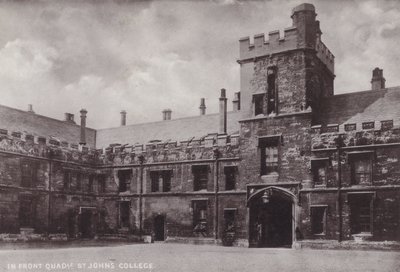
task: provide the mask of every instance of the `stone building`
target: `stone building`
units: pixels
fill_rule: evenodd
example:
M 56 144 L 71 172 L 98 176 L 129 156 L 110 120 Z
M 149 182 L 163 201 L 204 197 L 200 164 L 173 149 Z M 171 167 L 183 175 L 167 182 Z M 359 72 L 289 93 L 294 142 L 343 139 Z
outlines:
M 382 69 L 373 69 L 371 90 L 338 95 L 334 95 L 334 56 L 321 40 L 321 32 L 313 4 L 301 4 L 293 9 L 291 17 L 293 24 L 280 35 L 279 31 L 256 35 L 252 44 L 248 36 L 239 40 L 240 92 L 234 93 L 233 110 L 228 112 L 226 91 L 221 89 L 218 114 L 206 114 L 206 103 L 201 99 L 199 116 L 173 119 L 171 109 L 164 110 L 162 121 L 142 124 L 126 125 L 126 112 L 122 110 L 120 127 L 96 130 L 86 127 L 87 110 L 81 109 L 80 125 L 75 123 L 74 114 L 66 113 L 65 120 L 57 120 L 36 114 L 31 107 L 26 111 L 0 106 L 0 235 L 3 240 L 22 239 L 132 238 L 152 235 L 155 240 L 170 241 L 214 242 L 255 247 L 271 247 L 290 246 L 301 239 L 400 241 L 400 109 L 397 105 L 400 100 L 400 88 L 386 88 Z

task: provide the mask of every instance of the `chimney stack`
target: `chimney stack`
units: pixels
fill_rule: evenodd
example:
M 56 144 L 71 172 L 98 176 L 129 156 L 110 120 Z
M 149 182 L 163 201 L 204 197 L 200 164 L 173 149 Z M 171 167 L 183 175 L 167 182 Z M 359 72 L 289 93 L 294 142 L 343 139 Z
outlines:
M 234 98 L 232 102 L 233 106 L 233 111 L 236 112 L 240 110 L 240 92 L 235 92 L 234 94 Z
M 82 145 L 86 145 L 86 118 L 87 110 L 85 109 L 81 109 L 80 114 L 81 112 L 81 127 L 80 140 L 80 144 Z
M 227 132 L 227 104 L 226 91 L 225 89 L 221 89 L 221 95 L 219 99 L 219 134 L 226 134 Z
M 383 70 L 377 67 L 373 70 L 372 74 L 371 85 L 371 90 L 377 90 L 384 89 L 385 87 L 385 79 L 383 76 Z
M 126 126 L 126 116 L 127 112 L 124 110 L 123 110 L 120 112 L 121 116 L 121 126 Z
M 75 124 L 74 118 L 74 114 L 68 113 L 66 113 L 64 114 L 65 118 L 65 122 L 71 123 Z
M 164 121 L 167 120 L 171 120 L 171 118 L 172 110 L 170 109 L 166 109 L 162 111 L 163 115 L 163 119 Z
M 201 101 L 199 109 L 200 109 L 200 115 L 205 115 L 206 113 L 206 111 L 205 98 L 201 98 Z
M 33 105 L 32 104 L 28 104 L 28 112 L 32 113 L 36 113 L 33 111 Z

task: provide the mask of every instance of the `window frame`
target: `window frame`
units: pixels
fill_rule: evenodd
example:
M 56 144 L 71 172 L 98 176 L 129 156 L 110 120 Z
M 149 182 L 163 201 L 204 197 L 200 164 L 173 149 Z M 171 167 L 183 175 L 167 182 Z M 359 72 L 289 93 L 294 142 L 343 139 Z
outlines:
M 20 164 L 21 174 L 21 187 L 30 188 L 35 187 L 38 183 L 39 179 L 38 178 L 38 174 L 39 162 L 37 161 L 27 159 L 23 159 Z
M 133 178 L 133 173 L 132 169 L 121 169 L 117 171 L 118 181 L 118 192 L 121 193 L 128 192 L 130 191 L 132 176 Z M 129 175 L 127 174 L 129 171 Z M 122 177 L 124 178 L 122 181 Z M 123 190 L 124 189 L 126 190 Z
M 209 178 L 210 166 L 207 164 L 203 164 L 199 165 L 192 165 L 191 167 L 193 179 L 193 191 L 209 190 L 208 189 Z M 203 171 L 200 170 L 204 167 Z
M 267 99 L 266 98 L 267 108 L 267 115 L 269 115 L 273 113 L 278 114 L 278 100 L 277 79 L 277 70 L 275 66 L 271 67 L 267 67 L 267 89 L 266 93 Z M 274 79 L 270 80 L 271 76 Z
M 206 234 L 208 232 L 209 222 L 208 224 L 209 218 L 209 206 L 208 199 L 193 199 L 191 205 L 192 203 L 192 212 L 193 214 L 192 218 L 193 232 Z M 200 212 L 204 210 L 204 213 Z
M 224 166 L 225 187 L 225 191 L 231 191 L 236 189 L 236 183 L 238 170 L 238 166 L 236 165 L 226 165 L 228 166 Z M 227 185 L 229 184 L 230 186 Z
M 280 171 L 281 161 L 281 147 L 283 144 L 282 134 L 277 134 L 279 135 L 272 135 L 262 136 L 258 138 L 258 147 L 260 154 L 260 176 L 265 176 L 270 175 L 275 173 L 279 175 Z M 277 154 L 276 167 L 275 165 L 276 171 L 268 171 L 268 167 L 266 163 L 267 155 L 266 149 L 272 147 L 276 148 Z
M 352 235 L 363 234 L 373 234 L 374 226 L 374 201 L 376 196 L 374 192 L 354 192 L 348 193 L 347 197 L 347 201 L 349 205 L 350 215 L 350 231 Z M 365 207 L 367 207 L 369 211 L 369 215 L 368 216 L 369 220 L 368 225 L 369 231 L 363 231 L 361 227 L 362 223 L 360 223 L 361 218 L 366 216 L 360 216 L 360 208 L 361 206 L 359 202 L 365 201 Z M 355 222 L 356 219 L 359 222 Z
M 171 190 L 171 182 L 173 174 L 173 170 L 171 169 L 164 169 L 160 170 L 150 170 L 149 172 L 151 184 L 150 186 L 150 190 L 152 193 L 157 192 L 170 192 Z
M 324 187 L 327 185 L 328 179 L 328 170 L 330 162 L 330 158 L 314 158 L 312 159 L 311 160 L 311 170 L 313 183 L 314 187 Z M 319 169 L 320 169 L 323 168 L 325 172 L 324 180 L 320 181 Z
M 348 158 L 348 162 L 350 166 L 350 184 L 353 186 L 371 185 L 373 182 L 373 171 L 374 155 L 374 151 L 361 151 L 359 152 L 351 152 L 347 154 Z M 369 171 L 367 172 L 362 172 L 358 173 L 356 167 L 356 163 L 364 162 L 368 163 L 369 167 Z M 363 175 L 368 177 L 368 181 L 364 182 L 361 182 L 361 178 L 357 177 L 361 175 Z
M 253 102 L 253 112 L 254 116 L 261 115 L 259 114 L 264 114 L 265 103 L 265 99 L 266 95 L 265 93 L 255 93 L 252 98 Z

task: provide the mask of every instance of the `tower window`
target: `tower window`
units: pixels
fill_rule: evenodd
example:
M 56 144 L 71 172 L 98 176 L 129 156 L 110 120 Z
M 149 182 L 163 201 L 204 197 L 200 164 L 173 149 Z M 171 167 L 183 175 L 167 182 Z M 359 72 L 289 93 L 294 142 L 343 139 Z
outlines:
M 276 100 L 276 74 L 274 69 L 270 68 L 267 73 L 268 73 L 267 82 L 268 86 L 267 87 L 267 114 L 276 113 L 276 105 L 277 107 Z
M 254 111 L 254 115 L 256 116 L 262 114 L 264 114 L 264 105 L 265 95 L 263 94 L 255 94 L 254 96 L 253 94 Z
M 261 161 L 260 174 L 262 175 L 266 175 L 279 172 L 279 147 L 281 143 L 281 137 L 280 135 L 278 136 L 269 136 L 263 137 L 259 139 L 259 145 L 261 156 Z

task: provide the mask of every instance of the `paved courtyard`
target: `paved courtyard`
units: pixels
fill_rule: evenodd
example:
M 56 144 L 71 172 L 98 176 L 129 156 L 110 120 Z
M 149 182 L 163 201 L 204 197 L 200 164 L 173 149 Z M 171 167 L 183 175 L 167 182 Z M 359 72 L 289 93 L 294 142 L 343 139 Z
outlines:
M 1 248 L 0 253 L 0 271 L 133 271 L 158 271 L 162 272 L 191 271 L 277 271 L 281 272 L 288 271 L 381 271 L 400 271 L 400 252 L 376 251 L 317 250 L 268 249 L 230 248 L 217 246 L 199 245 L 167 244 L 158 243 L 154 244 L 139 244 L 104 246 L 46 248 L 46 249 L 35 248 L 31 249 L 23 248 Z

